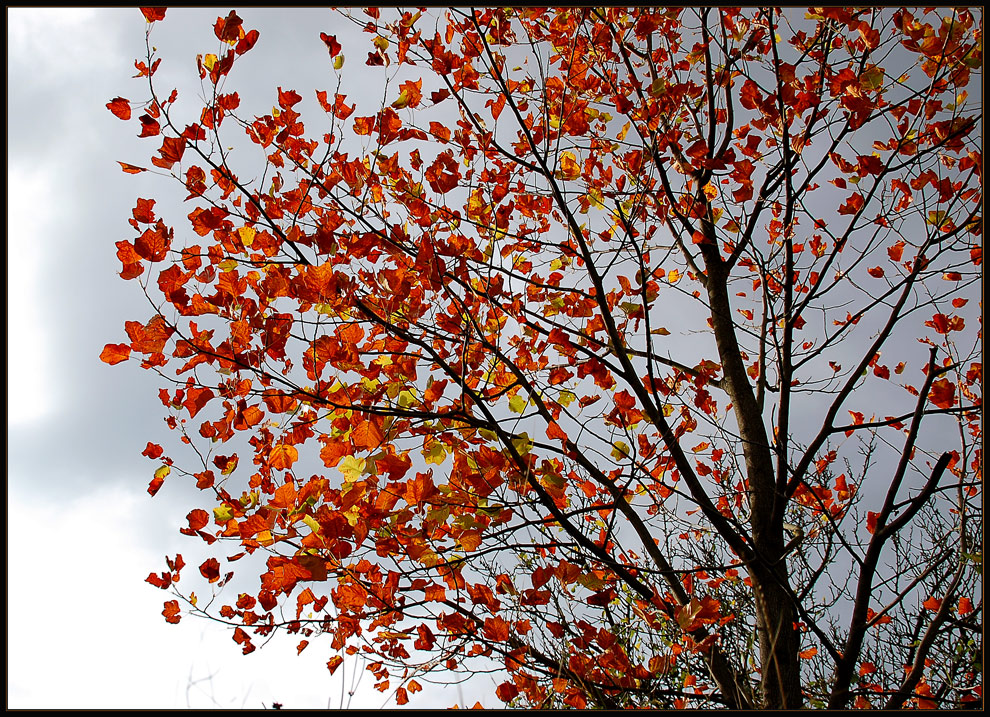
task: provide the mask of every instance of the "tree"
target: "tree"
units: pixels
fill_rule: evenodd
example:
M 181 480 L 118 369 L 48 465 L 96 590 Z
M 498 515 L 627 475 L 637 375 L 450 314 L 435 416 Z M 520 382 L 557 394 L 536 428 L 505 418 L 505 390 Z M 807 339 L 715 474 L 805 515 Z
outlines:
M 500 672 L 499 699 L 532 706 L 951 707 L 982 699 L 982 330 L 977 294 L 982 278 L 982 98 L 966 91 L 982 64 L 982 20 L 968 10 L 846 9 L 777 10 L 572 8 L 355 13 L 348 17 L 371 41 L 364 64 L 381 72 L 384 101 L 369 111 L 341 92 L 345 54 L 336 36 L 322 32 L 337 91 L 317 91 L 312 140 L 302 119 L 303 95 L 279 86 L 271 114 L 248 116 L 229 79 L 260 38 L 233 12 L 216 20 L 219 50 L 196 58 L 204 100 L 191 110 L 155 84 L 155 49 L 135 65 L 149 95 L 135 119 L 157 148 L 150 168 L 120 162 L 125 173 L 154 171 L 178 180 L 188 194 L 190 227 L 178 231 L 156 215 L 154 199 L 138 199 L 130 220 L 137 238 L 116 242 L 124 279 L 137 279 L 155 308 L 148 322 L 127 322 L 128 343 L 108 344 L 101 358 L 111 365 L 136 355 L 167 382 L 159 397 L 188 451 L 182 468 L 152 442 L 144 453 L 160 463 L 148 492 L 176 473 L 195 482 L 207 501 L 190 512 L 184 532 L 213 546 L 199 573 L 217 588 L 231 578 L 227 563 L 243 558 L 261 582 L 213 612 L 178 586 L 182 556 L 148 581 L 176 593 L 163 614 L 177 623 L 182 608 L 228 621 L 245 653 L 275 629 L 328 638 L 334 671 L 345 654 L 364 654 L 381 690 L 392 687 L 400 705 L 431 675 L 441 679 L 468 663 Z M 133 102 L 115 97 L 108 109 L 128 121 Z M 145 8 L 149 32 L 166 11 Z

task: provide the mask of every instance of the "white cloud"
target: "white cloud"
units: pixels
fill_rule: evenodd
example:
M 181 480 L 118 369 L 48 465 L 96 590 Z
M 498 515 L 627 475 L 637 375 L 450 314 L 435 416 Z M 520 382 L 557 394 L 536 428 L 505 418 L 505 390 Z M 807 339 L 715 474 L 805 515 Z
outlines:
M 39 310 L 41 286 L 42 239 L 48 220 L 39 198 L 47 196 L 52 180 L 46 171 L 9 167 L 8 172 L 7 308 L 8 330 L 8 426 L 34 422 L 50 410 L 52 398 L 45 388 L 51 384 L 46 378 L 51 368 L 46 356 L 46 341 Z
M 87 74 L 97 68 L 110 66 L 119 59 L 115 48 L 106 43 L 94 42 L 94 26 L 98 23 L 105 27 L 110 11 L 87 8 L 64 8 L 11 8 L 7 10 L 8 32 L 8 59 L 16 57 L 29 62 L 32 69 L 31 83 L 48 83 L 55 79 L 62 80 L 68 75 Z
M 186 616 L 179 625 L 167 625 L 160 613 L 165 594 L 142 581 L 149 571 L 162 566 L 161 556 L 135 540 L 142 526 L 155 521 L 153 502 L 145 495 L 119 488 L 105 488 L 79 499 L 46 505 L 38 500 L 39 493 L 26 494 L 14 487 L 8 500 L 8 708 L 146 708 L 197 707 L 256 708 L 276 700 L 291 706 L 338 706 L 340 692 L 339 679 L 331 679 L 317 644 L 297 658 L 293 640 L 276 640 L 250 656 L 242 656 L 225 627 Z M 26 478 L 14 476 L 15 487 Z

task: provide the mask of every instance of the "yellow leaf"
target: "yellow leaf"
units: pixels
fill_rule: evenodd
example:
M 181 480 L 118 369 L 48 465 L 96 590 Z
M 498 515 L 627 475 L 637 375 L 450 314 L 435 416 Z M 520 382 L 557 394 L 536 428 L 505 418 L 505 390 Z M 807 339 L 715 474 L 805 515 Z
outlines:
M 206 69 L 211 71 L 218 60 L 218 57 L 214 54 L 211 53 L 206 55 L 203 60 L 203 64 Z
M 162 480 L 169 475 L 171 470 L 169 465 L 163 465 L 155 471 L 154 476 L 157 479 Z
M 559 167 L 556 176 L 566 180 L 572 180 L 578 178 L 581 173 L 581 169 L 574 154 L 568 151 L 561 153 Z
M 512 412 L 517 413 L 523 413 L 527 403 L 526 399 L 518 395 L 514 395 L 509 402 L 509 407 Z
M 630 456 L 631 452 L 629 445 L 622 441 L 616 441 L 613 445 L 613 449 L 610 454 L 619 461 Z
M 346 456 L 337 467 L 344 476 L 346 481 L 351 482 L 359 480 L 365 469 L 367 463 L 364 458 L 358 458 L 354 456 Z
M 434 463 L 438 465 L 443 463 L 447 454 L 445 447 L 442 443 L 435 441 L 430 444 L 429 448 L 425 448 L 423 454 L 427 463 Z
M 252 244 L 256 234 L 256 230 L 250 227 L 245 226 L 238 229 L 238 235 L 243 245 L 248 249 Z
M 305 515 L 303 518 L 303 522 L 309 527 L 314 534 L 319 534 L 321 527 L 319 523 L 313 516 L 309 515 Z
M 517 452 L 522 456 L 527 454 L 532 450 L 533 442 L 529 437 L 527 433 L 523 432 L 520 436 L 512 439 L 512 443 Z
M 344 63 L 344 55 L 341 54 L 334 58 L 333 66 L 335 70 L 339 70 L 343 67 Z

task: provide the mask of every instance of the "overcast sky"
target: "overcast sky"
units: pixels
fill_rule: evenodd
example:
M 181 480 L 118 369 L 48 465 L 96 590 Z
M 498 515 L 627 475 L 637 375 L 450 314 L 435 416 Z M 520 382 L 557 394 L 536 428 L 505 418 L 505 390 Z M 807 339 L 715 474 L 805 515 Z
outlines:
M 118 121 L 104 106 L 112 97 L 145 100 L 147 89 L 134 79 L 134 59 L 143 56 L 145 22 L 138 10 L 8 9 L 8 549 L 8 708 L 183 707 L 259 707 L 277 701 L 288 707 L 346 706 L 369 707 L 395 703 L 375 690 L 358 663 L 348 662 L 331 678 L 325 667 L 331 648 L 318 639 L 297 658 L 297 638 L 276 639 L 245 658 L 225 628 L 189 617 L 169 626 L 160 615 L 166 594 L 143 581 L 149 572 L 165 570 L 164 556 L 182 552 L 192 567 L 201 543 L 177 534 L 197 496 L 179 481 L 170 481 L 153 500 L 145 491 L 155 466 L 140 454 L 148 440 L 171 446 L 157 397 L 158 377 L 129 363 L 110 368 L 98 358 L 105 343 L 125 341 L 123 321 L 148 318 L 151 311 L 136 282 L 120 281 L 114 243 L 134 234 L 126 222 L 137 196 L 156 197 L 173 188 L 161 177 L 124 175 L 116 161 L 145 164 L 154 147 L 136 138 L 135 124 Z M 237 90 L 254 88 L 259 108 L 275 104 L 275 87 L 294 88 L 313 103 L 313 88 L 333 90 L 320 31 L 339 32 L 344 45 L 355 33 L 326 10 L 239 10 L 246 26 L 262 32 L 258 47 L 234 73 Z M 220 10 L 171 9 L 152 35 L 162 57 L 161 80 L 181 87 L 194 77 L 196 54 L 217 51 L 212 26 Z M 411 697 L 409 707 L 450 706 L 453 702 L 497 706 L 475 683 L 469 688 L 427 689 Z M 349 80 L 380 97 L 380 89 L 356 60 Z
M 125 341 L 124 320 L 146 320 L 152 312 L 137 283 L 120 281 L 114 242 L 135 236 L 127 221 L 137 196 L 161 198 L 176 189 L 159 176 L 122 174 L 117 160 L 144 166 L 155 145 L 136 139 L 137 125 L 119 121 L 104 107 L 114 96 L 145 100 L 147 88 L 133 78 L 135 58 L 143 57 L 145 21 L 137 9 L 8 9 L 8 306 L 8 708 L 81 708 L 258 707 L 280 702 L 289 708 L 341 706 L 364 707 L 394 706 L 391 695 L 375 692 L 360 663 L 348 662 L 331 678 L 325 668 L 331 648 L 318 639 L 297 658 L 296 638 L 276 639 L 245 658 L 224 627 L 187 617 L 178 625 L 167 625 L 160 613 L 167 594 L 143 582 L 148 573 L 164 570 L 164 556 L 181 552 L 194 572 L 201 544 L 176 532 L 199 497 L 194 487 L 170 480 L 153 500 L 145 491 L 156 465 L 139 454 L 149 440 L 170 448 L 176 439 L 164 426 L 157 374 L 140 370 L 136 361 L 110 368 L 97 358 L 105 344 Z M 304 96 L 304 121 L 315 107 L 313 89 L 335 90 L 321 31 L 336 34 L 349 55 L 349 43 L 366 39 L 327 10 L 239 10 L 246 27 L 260 30 L 259 46 L 236 65 L 230 87 L 239 91 L 246 111 L 266 111 L 276 102 L 275 87 L 293 88 Z M 195 99 L 195 54 L 217 52 L 212 24 L 230 8 L 203 10 L 171 9 L 152 35 L 163 61 L 159 75 L 163 87 L 179 86 L 181 98 Z M 499 705 L 487 676 L 464 688 L 429 688 L 411 697 L 409 708 L 468 704 Z M 367 107 L 381 101 L 380 72 L 365 67 L 357 50 L 350 54 L 344 92 Z M 165 218 L 182 231 L 179 213 Z

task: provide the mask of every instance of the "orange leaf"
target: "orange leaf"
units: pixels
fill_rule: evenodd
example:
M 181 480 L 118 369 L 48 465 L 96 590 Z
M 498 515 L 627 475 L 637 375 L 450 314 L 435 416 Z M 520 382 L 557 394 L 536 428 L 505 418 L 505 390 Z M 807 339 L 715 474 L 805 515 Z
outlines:
M 818 651 L 817 647 L 812 647 L 798 653 L 801 659 L 810 659 L 817 655 Z
M 100 358 L 103 362 L 113 365 L 127 360 L 131 350 L 129 345 L 125 344 L 107 344 L 101 353 Z
M 870 511 L 868 511 L 867 516 L 867 529 L 870 534 L 874 534 L 877 526 L 878 513 Z
M 118 161 L 118 164 L 120 164 L 122 169 L 125 173 L 135 174 L 147 171 L 147 169 L 126 163 Z
M 373 129 L 375 117 L 371 116 L 366 117 L 357 117 L 354 122 L 354 130 L 357 135 L 370 135 Z
M 557 422 L 550 422 L 546 430 L 546 434 L 548 438 L 553 439 L 567 440 L 568 436 L 559 425 Z
M 940 608 L 943 600 L 931 596 L 925 600 L 922 604 L 926 609 L 933 612 L 937 612 Z
M 298 451 L 294 446 L 286 444 L 279 444 L 272 449 L 269 455 L 272 468 L 279 470 L 288 470 L 298 458 Z
M 177 600 L 172 600 L 164 602 L 164 608 L 162 613 L 168 623 L 176 624 L 181 620 L 179 604 Z
M 441 585 L 432 584 L 426 587 L 424 591 L 426 601 L 437 601 L 443 602 L 446 598 L 446 588 Z
M 148 488 L 148 492 L 152 497 L 159 491 L 164 482 L 164 477 L 155 476 L 149 484 Z
M 377 449 L 383 441 L 384 437 L 381 431 L 373 421 L 366 420 L 353 429 L 351 435 L 351 442 L 355 447 L 370 450 Z
M 214 396 L 213 390 L 206 388 L 198 388 L 191 385 L 186 392 L 186 398 L 182 405 L 189 411 L 190 417 L 194 417 Z
M 429 473 L 417 473 L 416 477 L 408 482 L 406 487 L 405 498 L 409 505 L 418 505 L 430 498 L 436 490 L 435 486 Z
M 242 400 L 242 405 L 235 418 L 234 427 L 237 430 L 245 430 L 261 422 L 264 417 L 264 413 L 255 406 L 246 406 Z
M 209 515 L 205 510 L 199 509 L 194 509 L 187 514 L 187 518 L 190 530 L 195 531 L 199 530 L 206 526 L 209 522 Z
M 145 18 L 148 23 L 164 19 L 167 8 L 165 7 L 141 7 L 140 9 Z
M 949 408 L 956 404 L 955 394 L 956 386 L 947 379 L 942 378 L 934 382 L 928 397 L 933 404 L 940 408 Z
M 117 117 L 122 120 L 129 120 L 131 116 L 131 110 L 129 101 L 121 97 L 117 97 L 106 104 L 106 107 Z

